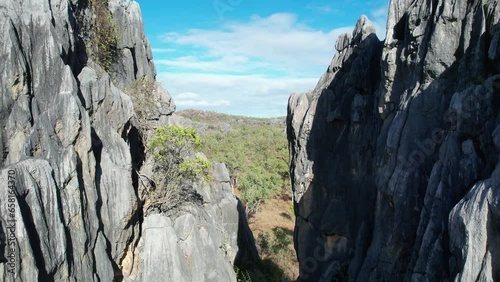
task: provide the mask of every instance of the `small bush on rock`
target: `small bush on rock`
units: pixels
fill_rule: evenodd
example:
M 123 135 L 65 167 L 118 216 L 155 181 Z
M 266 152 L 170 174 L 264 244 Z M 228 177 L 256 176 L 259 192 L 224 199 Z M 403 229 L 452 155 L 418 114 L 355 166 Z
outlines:
M 92 26 L 89 45 L 90 43 L 91 56 L 105 71 L 110 71 L 113 60 L 116 55 L 119 36 L 115 21 L 114 21 L 110 12 L 108 9 L 108 0 L 90 0 L 90 5 L 92 8 L 95 15 L 95 20 Z
M 126 94 L 130 96 L 134 105 L 134 109 L 137 114 L 138 118 L 142 121 L 146 118 L 146 113 L 156 106 L 152 99 L 153 93 L 158 86 L 157 82 L 153 79 L 147 77 L 143 77 L 135 80 L 125 91 Z
M 210 166 L 211 168 L 211 163 L 207 160 L 203 158 L 199 157 L 192 159 L 187 159 L 182 162 L 179 167 L 179 171 L 182 176 L 186 178 L 195 179 L 199 179 L 204 177 L 209 174 L 208 173 Z
M 184 200 L 182 186 L 184 182 L 201 180 L 207 177 L 211 163 L 205 159 L 198 157 L 193 159 L 187 158 L 201 143 L 199 136 L 194 128 L 184 128 L 177 126 L 166 125 L 157 129 L 155 135 L 151 140 L 148 145 L 149 152 L 153 155 L 155 161 L 153 182 L 155 183 L 154 187 L 146 191 L 147 197 L 144 210 L 155 209 L 162 211 L 167 210 L 177 205 Z

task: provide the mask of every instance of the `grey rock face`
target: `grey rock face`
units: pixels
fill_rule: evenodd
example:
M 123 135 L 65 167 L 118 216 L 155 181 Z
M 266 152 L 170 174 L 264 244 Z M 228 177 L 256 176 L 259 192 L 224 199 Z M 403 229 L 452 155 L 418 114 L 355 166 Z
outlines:
M 120 38 L 118 46 L 118 57 L 112 69 L 112 74 L 116 81 L 117 86 L 121 88 L 128 86 L 134 79 L 146 77 L 154 79 L 156 76 L 156 72 L 152 57 L 152 52 L 148 41 L 145 36 L 141 12 L 138 3 L 134 1 L 122 0 L 109 1 L 109 8 L 112 14 L 116 24 Z
M 185 281 L 235 281 L 232 265 L 238 254 L 238 234 L 242 229 L 241 213 L 237 201 L 230 192 L 229 184 L 219 178 L 208 188 L 198 188 L 203 194 L 203 205 L 189 207 L 174 215 L 144 217 L 138 193 L 139 185 L 136 172 L 147 158 L 142 134 L 131 99 L 122 91 L 137 78 L 146 77 L 152 79 L 156 76 L 148 41 L 145 37 L 138 3 L 125 0 L 109 0 L 109 7 L 121 35 L 118 46 L 119 56 L 112 66 L 111 76 L 89 58 L 82 40 L 83 24 L 94 16 L 84 1 L 0 1 L 0 45 L 2 57 L 0 87 L 0 182 L 0 281 L 152 281 L 181 275 Z M 172 113 L 174 106 L 168 94 L 156 88 L 152 99 L 158 109 L 150 114 L 157 120 Z M 14 235 L 17 239 L 11 250 L 8 237 Z M 218 175 L 228 174 L 224 167 L 217 167 Z M 17 219 L 15 228 L 8 224 L 10 217 Z M 192 256 L 192 263 L 187 263 L 185 255 Z M 10 198 L 14 209 L 8 206 Z M 173 264 L 180 269 L 170 269 Z
M 142 227 L 143 234 L 138 246 L 140 255 L 138 268 L 143 272 L 132 276 L 130 281 L 237 281 L 233 268 L 233 263 L 237 263 L 241 260 L 254 260 L 258 258 L 252 236 L 247 224 L 243 210 L 239 210 L 239 202 L 232 194 L 229 179 L 224 179 L 224 175 L 229 175 L 224 164 L 214 164 L 214 181 L 210 187 L 201 187 L 197 190 L 203 197 L 204 203 L 199 205 L 191 204 L 186 206 L 174 215 L 152 214 L 145 217 Z M 246 226 L 247 230 L 242 229 L 242 224 Z M 254 246 L 246 250 L 245 246 Z M 250 244 L 243 240 L 250 240 Z M 243 249 L 238 248 L 243 245 Z M 243 216 L 244 222 L 241 222 Z
M 385 42 L 379 42 L 368 19 L 361 17 L 351 37 L 344 34 L 335 44 L 338 52 L 312 92 L 305 95 L 292 95 L 289 100 L 288 131 L 291 153 L 291 169 L 296 215 L 295 244 L 300 264 L 300 281 L 438 281 L 454 279 L 458 281 L 491 281 L 498 278 L 499 261 L 495 255 L 498 238 L 494 214 L 496 201 L 498 189 L 493 172 L 498 164 L 498 133 L 500 80 L 497 57 L 499 29 L 500 8 L 497 1 L 439 1 L 434 4 L 410 1 L 392 1 L 389 9 L 388 28 Z
M 500 238 L 499 233 L 500 229 L 500 189 L 498 189 L 500 182 L 500 169 L 498 166 L 491 178 L 487 179 L 476 184 L 460 202 L 454 207 L 449 216 L 450 251 L 453 255 L 450 260 L 450 271 L 458 273 L 455 277 L 455 281 L 498 281 L 500 278 L 500 266 L 498 262 L 499 254 Z

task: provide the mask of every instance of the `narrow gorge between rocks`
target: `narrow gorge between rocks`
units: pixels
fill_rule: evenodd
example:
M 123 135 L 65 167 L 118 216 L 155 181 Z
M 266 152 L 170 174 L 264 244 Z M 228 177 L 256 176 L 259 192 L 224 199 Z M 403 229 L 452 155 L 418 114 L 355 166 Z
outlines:
M 287 117 L 272 119 L 247 118 L 192 111 L 176 111 L 175 101 L 160 85 L 138 2 L 127 0 L 0 0 L 0 39 L 2 63 L 0 69 L 0 281 L 130 281 L 295 281 L 299 282 L 362 281 L 500 281 L 500 2 L 496 0 L 390 0 L 385 40 L 378 38 L 371 20 L 361 15 L 352 33 L 340 35 L 335 44 L 336 53 L 314 89 L 302 94 L 290 94 Z

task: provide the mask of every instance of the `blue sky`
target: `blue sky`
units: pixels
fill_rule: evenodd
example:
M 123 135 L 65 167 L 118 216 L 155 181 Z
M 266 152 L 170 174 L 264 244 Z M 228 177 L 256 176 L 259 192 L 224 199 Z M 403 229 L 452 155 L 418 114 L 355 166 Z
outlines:
M 175 1 L 137 0 L 141 7 L 146 33 L 151 45 L 158 74 L 157 78 L 173 97 L 178 109 L 200 109 L 239 115 L 262 117 L 286 116 L 287 101 L 291 92 L 301 93 L 313 88 L 326 69 L 335 52 L 334 45 L 337 37 L 343 33 L 350 33 L 360 15 L 365 14 L 372 20 L 380 38 L 384 38 L 387 12 L 389 0 L 360 1 L 356 0 L 321 1 L 299 0 L 195 0 Z

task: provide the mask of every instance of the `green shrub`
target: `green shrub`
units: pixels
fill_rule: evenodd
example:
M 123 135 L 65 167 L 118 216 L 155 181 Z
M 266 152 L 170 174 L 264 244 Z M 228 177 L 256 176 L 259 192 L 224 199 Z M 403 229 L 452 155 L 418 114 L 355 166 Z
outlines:
M 90 0 L 89 3 L 95 15 L 95 20 L 93 23 L 90 38 L 91 57 L 105 70 L 110 71 L 113 60 L 116 55 L 119 38 L 118 31 L 114 20 L 108 8 L 108 0 Z
M 246 206 L 250 216 L 257 211 L 260 205 L 266 202 L 284 191 L 289 182 L 288 153 L 288 144 L 286 138 L 283 134 L 283 128 L 279 125 L 261 125 L 246 125 L 232 126 L 234 130 L 222 133 L 222 132 L 209 133 L 203 136 L 203 144 L 202 149 L 210 160 L 225 163 L 229 170 L 235 186 L 240 192 L 240 197 Z
M 292 235 L 286 233 L 283 229 L 278 227 L 273 231 L 274 235 L 274 240 L 272 248 L 272 251 L 277 254 L 282 250 L 287 250 L 292 243 L 293 243 L 293 239 Z
M 240 197 L 246 204 L 248 213 L 252 214 L 256 212 L 260 205 L 265 203 L 282 190 L 283 182 L 279 175 L 270 172 L 263 166 L 256 165 L 251 167 L 249 171 L 241 178 L 240 187 L 241 192 Z
M 185 160 L 180 164 L 179 169 L 180 172 L 183 177 L 193 179 L 199 179 L 207 176 L 212 165 L 209 161 L 203 158 L 199 157 L 198 157 L 194 159 L 189 159 Z
M 258 235 L 257 239 L 257 243 L 261 252 L 268 256 L 279 255 L 288 252 L 289 248 L 293 242 L 293 237 L 285 232 L 283 229 L 278 227 L 278 228 L 274 229 L 272 236 L 269 232 L 262 232 Z
M 192 150 L 199 147 L 202 142 L 194 128 L 184 128 L 177 126 L 167 125 L 156 129 L 156 133 L 149 143 L 149 147 L 156 159 L 158 161 L 168 166 L 178 166 L 183 159 L 183 155 Z
M 259 253 L 264 260 L 265 264 L 261 263 L 255 265 L 254 267 L 264 274 L 265 280 L 257 280 L 260 281 L 289 281 L 295 279 L 293 270 L 296 264 L 295 254 L 292 248 L 293 241 L 293 237 L 280 227 L 274 229 L 272 233 L 265 231 L 258 234 L 256 241 Z
M 248 270 L 242 270 L 237 267 L 235 267 L 235 271 L 237 278 L 237 282 L 252 282 L 252 279 Z
M 279 266 L 272 261 L 268 259 L 263 259 L 252 264 L 248 265 L 241 269 L 235 267 L 235 271 L 237 275 L 237 282 L 250 282 L 254 281 L 259 282 L 288 282 L 291 280 L 284 272 Z
M 263 279 L 259 280 L 255 279 L 254 281 L 284 282 L 288 282 L 291 280 L 290 279 L 285 273 L 281 267 L 273 262 L 272 260 L 268 259 L 264 259 L 258 263 L 258 268 L 259 270 L 262 274 Z
M 146 212 L 150 209 L 167 210 L 183 201 L 181 187 L 182 182 L 187 180 L 192 181 L 199 180 L 207 176 L 211 163 L 202 158 L 186 159 L 186 156 L 193 153 L 194 149 L 200 146 L 201 141 L 195 129 L 193 128 L 184 128 L 177 126 L 166 125 L 157 129 L 155 135 L 150 141 L 148 145 L 148 150 L 153 156 L 155 161 L 153 182 L 156 184 L 150 190 L 146 191 L 147 197 L 145 207 Z

